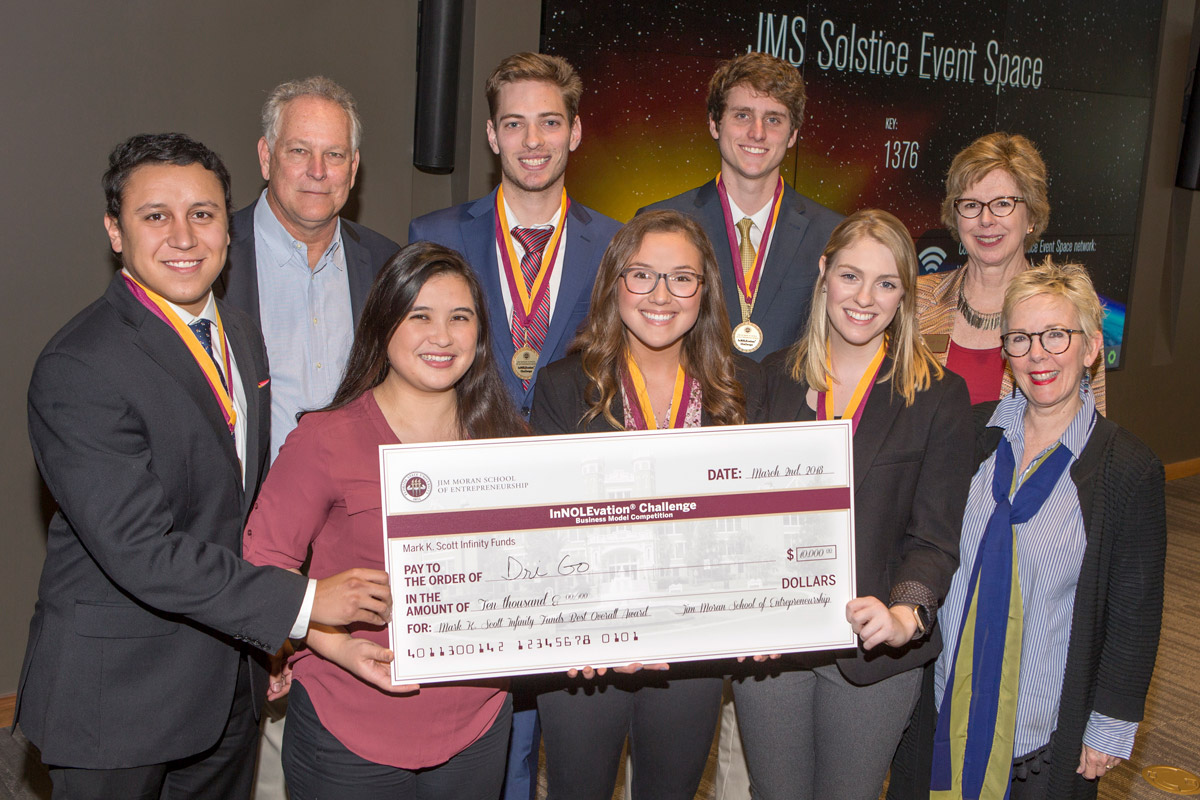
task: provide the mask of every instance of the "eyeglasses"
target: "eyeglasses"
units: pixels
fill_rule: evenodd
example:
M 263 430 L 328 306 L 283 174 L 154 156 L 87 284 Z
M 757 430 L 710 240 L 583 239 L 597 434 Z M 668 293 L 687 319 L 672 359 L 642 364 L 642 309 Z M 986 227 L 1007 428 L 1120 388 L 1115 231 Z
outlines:
M 622 271 L 621 276 L 628 291 L 634 294 L 645 295 L 652 293 L 656 288 L 660 280 L 664 280 L 669 293 L 678 298 L 690 298 L 696 294 L 704 280 L 699 274 L 689 271 L 679 271 L 671 273 L 659 273 L 642 268 L 634 267 Z
M 1051 328 L 1040 332 L 1029 332 L 1017 331 L 1006 333 L 1001 335 L 1002 346 L 1006 354 L 1011 357 L 1021 357 L 1027 355 L 1031 348 L 1033 338 L 1037 338 L 1043 350 L 1049 354 L 1058 355 L 1064 353 L 1071 345 L 1071 334 L 1084 334 L 1082 330 L 1059 328 Z
M 1018 203 L 1026 202 L 1023 197 L 1013 196 L 1001 196 L 986 202 L 974 199 L 964 198 L 957 199 L 952 203 L 958 214 L 964 218 L 973 219 L 980 216 L 985 207 L 996 217 L 1005 217 L 1012 214 Z

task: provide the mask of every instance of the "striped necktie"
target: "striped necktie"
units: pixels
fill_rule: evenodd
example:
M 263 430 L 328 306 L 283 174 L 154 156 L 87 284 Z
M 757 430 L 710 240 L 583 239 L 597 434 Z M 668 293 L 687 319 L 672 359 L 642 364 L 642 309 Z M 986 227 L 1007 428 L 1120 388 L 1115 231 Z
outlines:
M 554 232 L 554 228 L 530 228 L 514 227 L 511 232 L 514 238 L 521 243 L 524 253 L 521 262 L 521 269 L 527 291 L 532 294 L 534 284 L 541 267 L 542 258 L 546 246 Z M 522 325 L 513 314 L 511 330 L 515 350 L 526 345 L 539 353 L 548 331 L 549 315 L 549 291 L 537 300 L 528 318 L 528 327 Z M 523 381 L 524 388 L 528 389 L 529 381 Z M 520 302 L 519 298 L 513 298 L 513 302 Z

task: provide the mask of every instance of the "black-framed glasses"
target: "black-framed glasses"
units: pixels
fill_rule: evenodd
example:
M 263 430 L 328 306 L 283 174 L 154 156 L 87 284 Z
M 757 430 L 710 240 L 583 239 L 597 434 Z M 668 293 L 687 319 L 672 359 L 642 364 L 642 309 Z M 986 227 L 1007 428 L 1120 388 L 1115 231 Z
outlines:
M 665 281 L 668 292 L 677 298 L 689 298 L 695 295 L 704 281 L 702 276 L 692 271 L 682 270 L 670 273 L 660 273 L 640 267 L 632 267 L 622 271 L 621 276 L 628 291 L 634 294 L 647 295 L 654 291 L 660 280 Z
M 1064 353 L 1071 345 L 1071 334 L 1084 334 L 1082 330 L 1055 327 L 1039 332 L 1012 331 L 1001 335 L 1002 346 L 1006 354 L 1011 357 L 1021 357 L 1027 355 L 1031 348 L 1033 338 L 1037 338 L 1043 350 L 1050 354 L 1057 355 Z
M 969 198 L 958 198 L 953 203 L 954 207 L 958 214 L 964 218 L 973 219 L 980 216 L 985 207 L 996 217 L 1005 217 L 1012 214 L 1018 203 L 1026 202 L 1023 197 L 1015 196 L 1001 196 L 986 202 Z

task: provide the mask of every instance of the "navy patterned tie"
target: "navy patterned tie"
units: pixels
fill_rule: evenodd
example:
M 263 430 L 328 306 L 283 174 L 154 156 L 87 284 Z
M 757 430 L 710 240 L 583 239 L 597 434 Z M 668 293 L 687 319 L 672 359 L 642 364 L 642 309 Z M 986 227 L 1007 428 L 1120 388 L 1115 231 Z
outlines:
M 223 386 L 228 392 L 228 385 L 225 377 L 222 372 L 219 362 L 216 357 L 213 346 L 211 332 L 211 322 L 203 318 L 197 318 L 194 322 L 189 323 L 189 327 L 196 336 L 212 360 L 217 369 L 217 372 Z

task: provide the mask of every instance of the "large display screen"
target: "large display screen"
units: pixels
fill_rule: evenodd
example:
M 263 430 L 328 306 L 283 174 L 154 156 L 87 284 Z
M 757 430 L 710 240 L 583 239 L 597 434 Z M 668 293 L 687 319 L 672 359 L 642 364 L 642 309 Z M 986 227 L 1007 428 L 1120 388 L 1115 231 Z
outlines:
M 1119 367 L 1142 186 L 1162 3 L 1109 0 L 970 1 L 744 2 L 713 0 L 669 3 L 622 0 L 544 0 L 541 49 L 568 58 L 584 79 L 583 144 L 571 157 L 567 186 L 576 199 L 622 221 L 639 208 L 712 180 L 719 167 L 717 149 L 708 132 L 705 107 L 708 79 L 720 61 L 750 50 L 768 52 L 790 61 L 805 77 L 809 100 L 798 144 L 784 165 L 784 179 L 800 192 L 844 214 L 865 206 L 888 209 L 909 225 L 925 272 L 950 269 L 962 263 L 966 254 L 939 222 L 945 175 L 953 155 L 979 136 L 997 130 L 1026 135 L 1038 145 L 1049 168 L 1050 226 L 1029 257 L 1048 254 L 1080 261 L 1090 269 L 1106 307 L 1105 336 L 1107 367 Z

